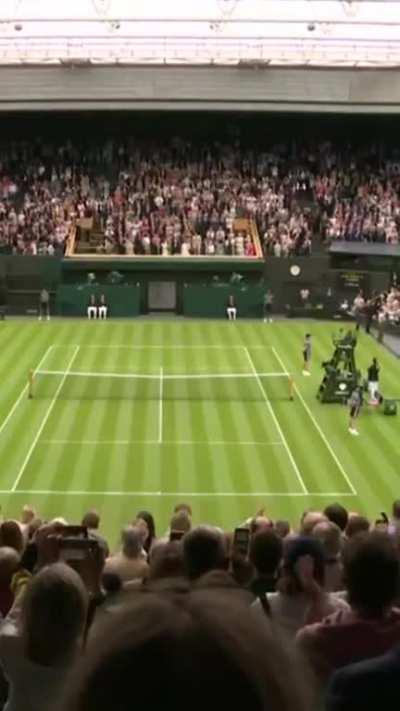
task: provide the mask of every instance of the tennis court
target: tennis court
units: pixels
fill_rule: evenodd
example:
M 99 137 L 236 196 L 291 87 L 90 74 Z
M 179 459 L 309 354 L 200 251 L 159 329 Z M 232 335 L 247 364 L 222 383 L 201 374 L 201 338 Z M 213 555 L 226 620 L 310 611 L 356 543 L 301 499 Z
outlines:
M 231 324 L 211 322 L 142 322 L 135 325 L 119 322 L 100 324 L 58 321 L 50 324 L 8 323 L 2 327 L 19 338 L 30 333 L 30 363 L 25 355 L 15 373 L 23 389 L 12 389 L 17 398 L 2 399 L 0 430 L 0 453 L 3 464 L 1 492 L 11 510 L 23 500 L 45 502 L 46 510 L 63 507 L 77 512 L 89 504 L 114 509 L 152 507 L 160 508 L 166 518 L 176 500 L 190 500 L 200 516 L 210 518 L 209 509 L 224 525 L 268 502 L 268 509 L 280 509 L 281 515 L 335 498 L 344 498 L 353 509 L 357 504 L 359 491 L 374 485 L 361 470 L 366 461 L 361 438 L 359 443 L 347 437 L 346 414 L 342 407 L 320 405 L 314 396 L 322 373 L 318 361 L 330 354 L 332 325 L 313 324 L 315 359 L 312 378 L 302 379 L 299 358 L 304 327 L 300 324 Z M 368 429 L 375 424 L 390 441 L 398 420 L 367 415 L 363 418 Z M 368 339 L 364 344 L 374 348 L 389 365 L 385 375 L 392 380 L 398 372 L 398 362 Z M 397 467 L 398 446 L 392 441 L 393 463 L 385 446 L 385 455 L 394 477 L 385 482 L 395 490 L 394 472 Z M 359 358 L 369 357 L 362 339 L 359 345 Z M 28 379 L 29 369 L 35 371 L 30 385 Z

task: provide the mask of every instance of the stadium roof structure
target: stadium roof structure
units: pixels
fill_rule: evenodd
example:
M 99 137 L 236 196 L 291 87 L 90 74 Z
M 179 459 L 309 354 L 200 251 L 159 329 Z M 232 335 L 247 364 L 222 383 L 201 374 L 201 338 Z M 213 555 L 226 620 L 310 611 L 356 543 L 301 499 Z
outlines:
M 400 2 L 381 0 L 99 0 L 70 0 L 66 3 L 55 0 L 0 0 L 0 65 L 152 65 L 246 65 L 262 66 L 400 67 Z

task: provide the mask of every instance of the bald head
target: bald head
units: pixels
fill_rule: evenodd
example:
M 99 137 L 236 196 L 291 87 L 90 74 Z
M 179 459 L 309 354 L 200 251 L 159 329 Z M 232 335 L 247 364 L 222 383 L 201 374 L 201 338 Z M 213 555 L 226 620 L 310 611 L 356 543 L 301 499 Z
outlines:
M 347 525 L 346 530 L 346 534 L 347 538 L 351 538 L 356 535 L 368 532 L 370 528 L 370 524 L 369 520 L 365 517 L 355 513 L 351 513 Z
M 122 546 L 122 550 L 125 556 L 129 558 L 136 558 L 141 554 L 142 550 L 142 531 L 138 527 L 130 526 L 126 526 L 122 531 L 121 538 Z
M 304 514 L 301 523 L 301 534 L 307 536 L 311 535 L 313 529 L 318 523 L 325 522 L 327 519 L 325 515 L 320 512 L 313 511 L 309 511 Z
M 334 523 L 330 521 L 322 521 L 315 525 L 312 530 L 312 536 L 321 542 L 325 552 L 329 558 L 334 558 L 338 556 L 341 551 L 342 537 L 340 528 Z
M 259 531 L 266 529 L 270 529 L 274 526 L 271 520 L 265 516 L 257 516 L 251 520 L 250 529 L 251 534 L 253 535 Z

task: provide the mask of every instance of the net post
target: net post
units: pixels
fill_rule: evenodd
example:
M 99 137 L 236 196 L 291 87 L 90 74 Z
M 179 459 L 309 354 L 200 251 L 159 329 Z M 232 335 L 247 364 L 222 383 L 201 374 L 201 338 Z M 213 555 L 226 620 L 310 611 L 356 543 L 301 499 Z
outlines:
M 31 399 L 33 398 L 33 392 L 34 378 L 34 374 L 33 370 L 30 370 L 28 374 L 28 398 Z
M 292 376 L 290 375 L 288 375 L 289 385 L 289 398 L 292 402 L 294 398 L 294 381 Z

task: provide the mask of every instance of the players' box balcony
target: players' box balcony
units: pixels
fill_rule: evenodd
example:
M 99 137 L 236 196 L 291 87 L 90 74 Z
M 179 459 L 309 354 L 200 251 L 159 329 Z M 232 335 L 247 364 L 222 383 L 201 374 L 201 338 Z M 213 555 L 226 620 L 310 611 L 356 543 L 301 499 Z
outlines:
M 211 224 L 206 228 L 196 230 L 192 224 L 185 218 L 183 225 L 175 223 L 155 223 L 151 215 L 149 220 L 142 220 L 137 232 L 132 229 L 129 235 L 107 221 L 107 225 L 101 225 L 92 218 L 78 219 L 72 228 L 65 253 L 65 257 L 84 259 L 88 258 L 97 260 L 106 259 L 166 259 L 188 260 L 199 259 L 212 261 L 221 259 L 260 260 L 264 258 L 255 220 L 240 218 L 235 219 L 229 232 L 220 224 Z

